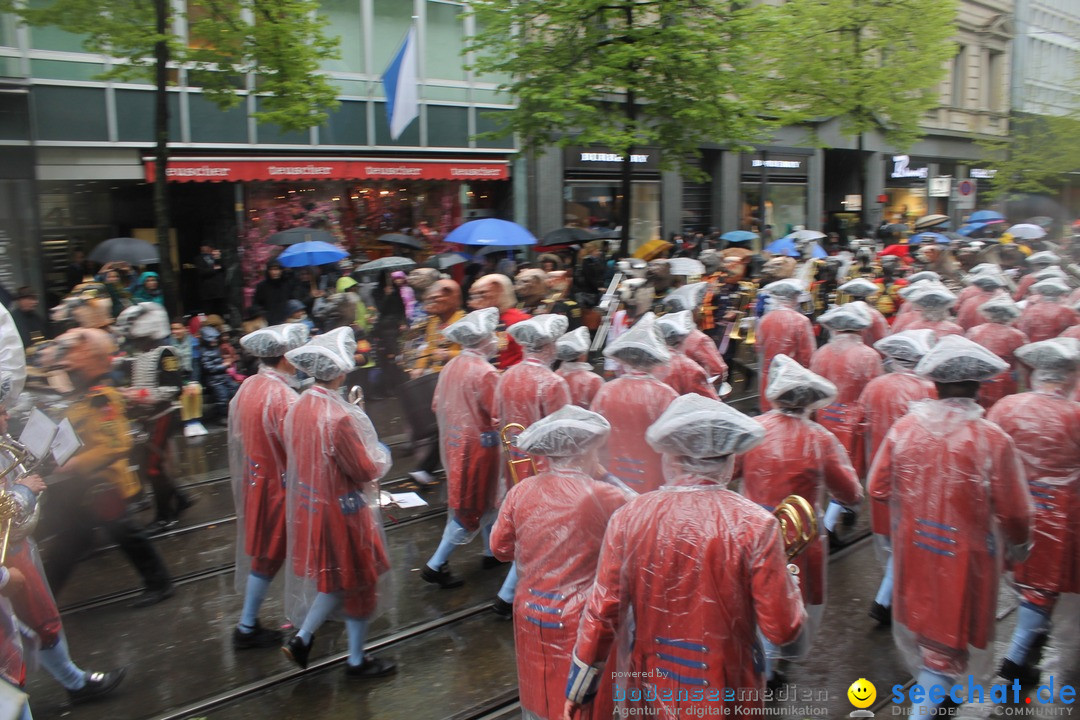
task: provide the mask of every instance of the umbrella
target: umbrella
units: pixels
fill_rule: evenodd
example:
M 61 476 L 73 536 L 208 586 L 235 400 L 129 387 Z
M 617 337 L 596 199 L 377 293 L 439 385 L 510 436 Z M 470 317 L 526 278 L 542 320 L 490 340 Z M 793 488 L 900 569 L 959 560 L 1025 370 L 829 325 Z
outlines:
M 461 253 L 447 252 L 430 256 L 424 264 L 426 266 L 441 270 L 447 269 L 453 266 L 465 263 L 470 259 Z
M 680 276 L 691 277 L 699 277 L 705 274 L 705 266 L 699 261 L 695 259 L 686 257 L 674 258 L 669 261 L 669 266 L 671 274 Z
M 542 245 L 549 246 L 566 245 L 591 241 L 602 237 L 600 234 L 586 229 L 574 227 L 563 227 L 548 233 L 542 238 Z
M 970 237 L 975 233 L 979 232 L 990 226 L 1001 224 L 1004 221 L 998 220 L 994 221 L 990 221 L 970 222 L 957 229 L 957 233 L 961 235 Z
M 673 247 L 672 243 L 659 239 L 655 239 L 647 242 L 640 246 L 632 255 L 633 257 L 648 261 L 654 259 L 667 250 Z
M 1025 224 L 1033 224 L 1045 229 L 1049 229 L 1055 222 L 1053 218 L 1046 216 L 1037 216 L 1024 220 Z
M 538 241 L 527 229 L 513 222 L 491 218 L 485 218 L 467 222 L 455 229 L 445 238 L 445 242 L 467 245 L 500 246 L 504 247 L 526 245 L 535 245 Z
M 1047 235 L 1047 231 L 1038 225 L 1025 223 L 1011 226 L 1006 232 L 1019 239 L 1026 240 L 1034 240 L 1043 238 Z
M 416 267 L 416 262 L 408 258 L 392 256 L 382 258 L 362 264 L 355 271 L 365 273 L 370 272 L 402 270 L 405 271 Z
M 749 231 L 741 230 L 737 230 L 727 232 L 720 236 L 720 239 L 725 241 L 730 244 L 733 243 L 738 243 L 751 242 L 759 237 L 757 234 Z
M 306 227 L 296 227 L 272 234 L 267 241 L 269 244 L 280 245 L 291 245 L 303 242 L 310 242 L 314 241 L 323 242 L 329 244 L 336 242 L 336 238 L 326 230 Z
M 777 239 L 764 248 L 764 251 L 774 255 L 782 255 L 790 257 L 801 257 L 801 252 L 796 248 L 793 234 Z
M 331 244 L 320 241 L 306 241 L 292 245 L 279 255 L 277 259 L 284 267 L 297 267 L 330 264 L 349 256 L 346 252 Z
M 104 264 L 112 262 L 125 262 L 137 266 L 160 263 L 160 256 L 158 250 L 154 245 L 139 239 L 128 237 L 119 237 L 104 241 L 96 246 L 88 255 L 88 259 L 93 262 Z
M 818 231 L 802 229 L 793 232 L 780 239 L 789 239 L 801 242 L 806 242 L 826 238 L 826 234 Z
M 424 248 L 423 242 L 418 238 L 398 233 L 391 233 L 382 235 L 377 238 L 377 242 L 401 246 L 408 247 L 420 250 Z
M 812 258 L 821 259 L 827 258 L 828 254 L 818 243 L 814 242 L 808 246 Z
M 926 244 L 935 244 L 948 245 L 950 242 L 950 238 L 944 234 L 936 232 L 920 232 L 908 238 L 909 245 Z
M 987 210 L 980 210 L 973 213 L 967 218 L 966 222 L 970 224 L 973 223 L 985 223 L 991 221 L 1005 221 L 1005 217 L 1001 214 L 995 211 Z
M 922 217 L 915 221 L 914 226 L 914 230 L 925 230 L 949 223 L 950 219 L 947 215 L 939 214 L 932 214 Z
M 886 235 L 894 234 L 897 235 L 903 235 L 910 231 L 907 225 L 896 223 L 885 225 L 881 230 L 881 234 Z
M 476 257 L 482 257 L 503 252 L 513 255 L 517 250 L 521 249 L 520 246 L 489 246 L 481 249 L 476 253 Z

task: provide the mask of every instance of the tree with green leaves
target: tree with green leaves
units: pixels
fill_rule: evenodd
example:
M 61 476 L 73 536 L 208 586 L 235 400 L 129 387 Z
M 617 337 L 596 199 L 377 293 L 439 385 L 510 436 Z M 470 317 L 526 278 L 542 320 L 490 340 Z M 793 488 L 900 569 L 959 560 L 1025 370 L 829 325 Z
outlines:
M 986 165 L 996 171 L 990 182 L 990 195 L 995 198 L 1003 198 L 1016 193 L 1057 195 L 1062 189 L 1069 174 L 1080 171 L 1080 113 L 1065 116 L 1031 115 L 1015 115 L 1010 122 L 1010 138 L 984 142 L 983 145 L 992 159 Z
M 336 89 L 318 69 L 323 61 L 337 56 L 337 40 L 324 36 L 326 20 L 317 14 L 319 0 L 186 0 L 186 13 L 176 14 L 171 0 L 57 0 L 31 7 L 20 0 L 0 0 L 0 12 L 16 12 L 24 22 L 34 26 L 55 26 L 63 30 L 85 36 L 85 49 L 119 59 L 101 79 L 151 82 L 155 87 L 155 165 L 154 206 L 157 243 L 162 256 L 162 283 L 169 309 L 176 310 L 176 285 L 169 255 L 169 219 L 165 181 L 169 144 L 167 91 L 170 73 L 182 68 L 189 73 L 189 84 L 202 87 L 204 95 L 225 110 L 240 104 L 247 92 L 257 92 L 261 102 L 256 118 L 288 130 L 302 130 L 322 123 L 336 103 Z M 180 21 L 189 27 L 186 42 L 173 30 Z
M 764 139 L 778 123 L 762 111 L 769 107 L 771 70 L 776 64 L 766 51 L 781 44 L 783 31 L 775 7 L 743 0 L 477 0 L 470 5 L 478 30 L 469 48 L 475 70 L 508 78 L 500 88 L 515 98 L 517 109 L 500 115 L 503 133 L 517 133 L 526 151 L 541 151 L 548 146 L 603 144 L 622 156 L 621 254 L 629 254 L 632 152 L 645 146 L 659 149 L 661 168 L 678 167 L 691 177 L 702 174 L 692 163 L 703 143 L 722 142 L 737 148 Z

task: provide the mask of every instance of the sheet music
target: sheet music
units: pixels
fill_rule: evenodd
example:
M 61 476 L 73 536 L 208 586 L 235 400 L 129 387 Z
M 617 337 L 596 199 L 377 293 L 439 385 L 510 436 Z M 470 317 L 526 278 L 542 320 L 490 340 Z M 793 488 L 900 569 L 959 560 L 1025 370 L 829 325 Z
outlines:
M 19 442 L 36 458 L 42 458 L 47 455 L 58 431 L 58 426 L 39 409 L 34 408 L 31 412 L 24 428 L 19 438 Z
M 59 425 L 51 446 L 53 457 L 58 467 L 62 466 L 76 454 L 83 445 L 69 420 L 65 418 Z

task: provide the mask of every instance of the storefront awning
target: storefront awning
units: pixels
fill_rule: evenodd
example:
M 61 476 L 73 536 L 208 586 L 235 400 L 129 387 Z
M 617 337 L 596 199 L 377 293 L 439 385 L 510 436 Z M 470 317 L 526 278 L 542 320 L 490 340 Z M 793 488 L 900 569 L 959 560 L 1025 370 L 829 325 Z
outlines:
M 466 181 L 495 180 L 509 180 L 509 166 L 507 161 L 458 159 L 415 159 L 399 160 L 351 158 L 188 158 L 170 159 L 166 173 L 169 182 L 217 182 L 347 180 L 454 180 Z M 152 158 L 143 158 L 147 183 L 155 181 L 155 168 Z

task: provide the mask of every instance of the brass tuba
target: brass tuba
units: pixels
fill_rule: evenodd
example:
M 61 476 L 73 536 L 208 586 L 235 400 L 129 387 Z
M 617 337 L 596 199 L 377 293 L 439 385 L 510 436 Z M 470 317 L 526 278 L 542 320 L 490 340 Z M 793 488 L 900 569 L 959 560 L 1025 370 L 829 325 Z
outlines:
M 31 474 L 41 464 L 41 459 L 36 458 L 20 443 L 8 435 L 2 435 L 0 439 L 0 459 L 6 460 L 6 469 L 0 475 L 0 526 L 2 534 L 0 538 L 0 566 L 6 559 L 6 553 L 13 536 L 16 541 L 23 539 L 32 533 L 39 521 L 41 504 L 40 500 L 35 504 L 34 511 L 28 515 L 14 493 L 8 491 L 5 487 Z M 12 473 L 16 474 L 11 478 Z
M 364 396 L 362 387 L 358 385 L 354 385 L 349 390 L 347 398 L 347 402 L 364 410 Z
M 793 575 L 799 575 L 799 568 L 791 561 L 818 538 L 818 529 L 816 513 L 812 505 L 803 497 L 796 495 L 789 495 L 774 509 L 773 514 L 779 520 L 781 535 L 789 562 L 788 571 Z
M 518 466 L 528 464 L 531 470 L 531 474 L 537 474 L 537 469 L 533 458 L 526 454 L 523 458 L 514 459 L 514 452 L 520 452 L 516 447 L 516 437 L 527 428 L 517 422 L 505 425 L 501 432 L 501 439 L 507 454 L 507 463 L 512 482 L 515 486 L 522 478 L 519 475 Z

